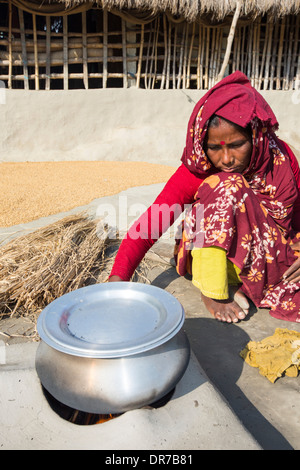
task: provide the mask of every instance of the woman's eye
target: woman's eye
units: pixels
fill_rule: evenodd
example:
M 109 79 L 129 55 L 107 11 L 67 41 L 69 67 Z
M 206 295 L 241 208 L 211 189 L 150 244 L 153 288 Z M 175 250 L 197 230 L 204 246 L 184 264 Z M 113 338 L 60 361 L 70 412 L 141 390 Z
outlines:
M 245 143 L 244 141 L 242 142 L 235 143 L 230 145 L 231 148 L 238 148 L 244 145 Z

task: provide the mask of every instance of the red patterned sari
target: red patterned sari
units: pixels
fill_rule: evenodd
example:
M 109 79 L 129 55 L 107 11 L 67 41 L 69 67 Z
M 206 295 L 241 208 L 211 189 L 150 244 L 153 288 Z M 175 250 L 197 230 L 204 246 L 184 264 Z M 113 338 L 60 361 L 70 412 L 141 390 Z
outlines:
M 270 107 L 256 90 L 252 88 L 247 78 L 238 72 L 223 80 L 205 95 L 196 106 L 190 120 L 186 147 L 182 159 L 185 165 L 194 173 L 210 175 L 200 186 L 195 196 L 195 202 L 186 216 L 182 236 L 176 246 L 177 271 L 181 275 L 191 271 L 191 250 L 201 239 L 201 247 L 217 246 L 225 249 L 229 260 L 241 270 L 239 276 L 242 282 L 241 288 L 257 307 L 270 308 L 270 314 L 278 318 L 293 321 L 300 321 L 300 282 L 289 283 L 282 279 L 283 274 L 300 254 L 292 250 L 290 244 L 300 239 L 300 234 L 295 233 L 292 226 L 293 204 L 298 196 L 298 191 L 288 157 L 274 132 L 278 126 L 276 119 Z M 253 140 L 253 150 L 249 166 L 242 174 L 218 172 L 212 165 L 205 154 L 203 146 L 208 120 L 214 113 L 245 128 L 250 123 L 252 128 Z

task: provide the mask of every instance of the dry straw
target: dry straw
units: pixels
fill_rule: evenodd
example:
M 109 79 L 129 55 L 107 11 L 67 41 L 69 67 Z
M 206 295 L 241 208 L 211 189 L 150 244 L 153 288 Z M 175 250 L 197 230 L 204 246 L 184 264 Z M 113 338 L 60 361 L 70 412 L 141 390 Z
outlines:
M 148 10 L 154 13 L 169 11 L 174 15 L 178 15 L 183 17 L 190 22 L 196 21 L 199 16 L 207 14 L 212 15 L 217 19 L 222 19 L 227 15 L 233 14 L 237 6 L 238 0 L 156 0 L 152 1 L 146 0 L 95 0 L 99 6 L 110 9 L 115 8 L 120 9 L 134 9 L 142 11 Z M 272 13 L 278 17 L 289 14 L 295 14 L 299 13 L 300 7 L 300 0 L 241 0 L 242 7 L 241 12 L 244 16 L 250 14 L 255 16 L 268 13 Z M 85 3 L 85 0 L 60 0 L 67 5 L 72 5 L 80 3 Z
M 67 217 L 34 232 L 20 237 L 1 247 L 0 252 L 0 316 L 17 314 L 28 315 L 38 313 L 50 302 L 68 292 L 93 283 L 106 281 L 119 241 L 109 237 L 108 229 L 99 221 L 93 220 L 84 213 Z

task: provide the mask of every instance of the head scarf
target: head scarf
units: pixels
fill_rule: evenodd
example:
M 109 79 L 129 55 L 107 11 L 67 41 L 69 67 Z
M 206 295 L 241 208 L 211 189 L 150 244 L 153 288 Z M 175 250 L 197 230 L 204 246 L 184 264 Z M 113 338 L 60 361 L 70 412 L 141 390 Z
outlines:
M 185 148 L 181 159 L 185 166 L 194 174 L 204 177 L 217 172 L 207 157 L 203 148 L 209 120 L 215 114 L 244 128 L 250 124 L 252 129 L 252 143 L 253 149 L 248 168 L 242 173 L 268 212 L 285 230 L 289 230 L 293 203 L 297 197 L 297 190 L 288 157 L 284 152 L 275 132 L 278 128 L 278 122 L 270 106 L 258 91 L 252 87 L 248 78 L 242 73 L 238 71 L 226 77 L 218 83 L 205 94 L 196 105 L 189 120 Z

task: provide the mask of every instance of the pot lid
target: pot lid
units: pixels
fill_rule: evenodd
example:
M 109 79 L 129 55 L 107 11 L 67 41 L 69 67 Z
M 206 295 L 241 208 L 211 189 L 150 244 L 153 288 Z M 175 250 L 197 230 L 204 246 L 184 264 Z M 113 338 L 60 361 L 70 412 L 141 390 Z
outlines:
M 84 287 L 66 294 L 50 303 L 40 314 L 37 324 L 37 330 L 42 340 L 52 347 L 62 352 L 77 356 L 93 358 L 113 358 L 132 355 L 144 352 L 154 348 L 164 343 L 173 337 L 182 327 L 184 320 L 184 311 L 182 305 L 174 296 L 160 288 L 140 283 L 128 282 L 113 282 Z

